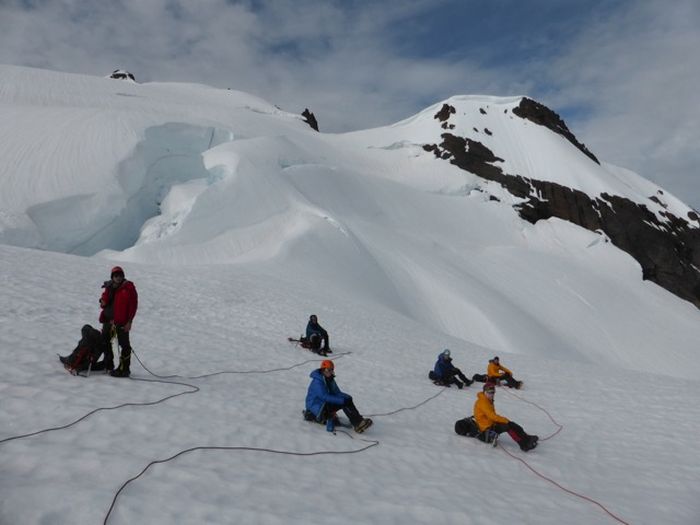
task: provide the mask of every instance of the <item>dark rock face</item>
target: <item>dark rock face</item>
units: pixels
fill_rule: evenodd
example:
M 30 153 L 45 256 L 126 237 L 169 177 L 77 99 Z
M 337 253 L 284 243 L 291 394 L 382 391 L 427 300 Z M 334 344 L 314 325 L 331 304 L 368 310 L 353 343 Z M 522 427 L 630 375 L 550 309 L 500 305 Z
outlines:
M 597 158 L 581 143 L 576 138 L 563 121 L 558 114 L 545 106 L 531 99 L 524 97 L 521 101 L 518 107 L 513 109 L 513 113 L 518 116 L 543 126 L 563 136 L 587 156 L 598 164 L 600 164 Z
M 603 231 L 614 245 L 635 258 L 641 266 L 643 279 L 652 281 L 700 308 L 700 226 L 698 214 L 692 211 L 688 215 L 689 221 L 666 212 L 660 212 L 666 220 L 662 221 L 645 206 L 620 196 L 604 194 L 593 199 L 583 192 L 554 183 L 504 173 L 495 163 L 503 160 L 480 142 L 442 132 L 442 143 L 422 146 L 427 151 L 432 151 L 435 156 L 483 178 L 500 184 L 515 196 L 526 201 L 515 207 L 521 217 L 534 224 L 539 220 L 555 217 L 571 222 L 592 231 Z M 581 145 L 580 150 L 596 163 L 597 159 Z M 663 191 L 652 198 L 663 206 Z M 561 121 L 560 129 L 565 129 L 571 136 L 572 143 L 579 144 Z M 542 106 L 528 103 L 529 108 Z M 546 119 L 553 126 L 550 115 Z M 548 114 L 540 110 L 539 115 Z
M 109 78 L 123 80 L 130 80 L 135 82 L 135 78 L 134 75 L 127 71 L 119 69 L 117 69 L 112 72 Z
M 305 121 L 310 127 L 316 131 L 319 131 L 318 124 L 318 123 L 313 113 L 308 110 L 310 109 L 306 108 L 305 109 L 301 115 L 304 117 Z
M 454 107 L 444 103 L 440 111 L 433 117 L 441 122 L 444 122 L 448 120 L 451 114 L 455 114 L 456 110 Z

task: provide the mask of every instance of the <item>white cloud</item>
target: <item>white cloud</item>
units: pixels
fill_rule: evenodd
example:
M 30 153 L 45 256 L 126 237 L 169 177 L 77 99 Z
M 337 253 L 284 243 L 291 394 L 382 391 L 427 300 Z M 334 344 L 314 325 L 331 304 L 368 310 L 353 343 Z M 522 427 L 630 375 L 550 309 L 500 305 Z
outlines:
M 697 145 L 700 134 L 700 107 L 697 103 L 697 87 L 700 83 L 700 60 L 696 51 L 700 48 L 700 33 L 697 29 L 700 18 L 700 3 L 691 1 L 630 3 L 609 19 L 601 20 L 583 29 L 568 49 L 561 54 L 549 71 L 551 81 L 557 86 L 558 94 L 554 98 L 555 104 L 585 106 L 591 113 L 575 123 L 579 137 L 602 158 L 632 169 L 662 185 L 696 208 L 700 208 L 700 180 L 697 176 L 700 157 Z

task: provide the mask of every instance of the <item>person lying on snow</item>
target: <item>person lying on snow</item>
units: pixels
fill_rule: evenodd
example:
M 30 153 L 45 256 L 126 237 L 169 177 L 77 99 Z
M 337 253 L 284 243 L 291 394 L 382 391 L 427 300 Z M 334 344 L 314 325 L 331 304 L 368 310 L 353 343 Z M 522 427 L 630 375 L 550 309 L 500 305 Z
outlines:
M 373 424 L 372 420 L 361 415 L 354 404 L 352 396 L 341 391 L 335 381 L 334 364 L 332 360 L 323 360 L 319 369 L 310 372 L 311 381 L 309 385 L 306 398 L 304 415 L 307 420 L 314 420 L 320 423 L 325 423 L 328 431 L 333 432 L 338 422 L 336 412 L 342 409 L 356 432 L 362 433 Z
M 97 362 L 102 355 L 106 354 L 107 344 L 104 340 L 100 331 L 86 323 L 81 330 L 81 338 L 76 347 L 70 355 L 66 356 L 59 356 L 59 360 L 63 363 L 65 368 L 75 372 L 84 371 L 90 368 L 93 370 L 105 370 L 105 360 Z
M 507 387 L 519 389 L 522 385 L 522 381 L 515 380 L 510 370 L 500 364 L 499 356 L 496 356 L 489 361 L 487 369 L 488 382 L 500 384 L 500 381 L 505 381 Z
M 462 389 L 464 385 L 469 386 L 474 382 L 464 375 L 459 368 L 455 367 L 452 363 L 450 349 L 446 349 L 439 354 L 433 370 L 429 372 L 429 377 L 435 384 L 448 387 L 452 384 L 456 384 L 459 389 Z
M 332 352 L 329 346 L 329 334 L 318 322 L 317 315 L 311 315 L 307 324 L 306 331 L 306 340 L 310 346 L 311 350 L 322 355 L 326 355 Z M 321 343 L 323 343 L 323 347 L 321 347 Z
M 479 434 L 475 437 L 489 444 L 499 435 L 506 431 L 512 439 L 519 445 L 522 451 L 528 451 L 537 447 L 538 436 L 534 435 L 528 435 L 520 425 L 496 413 L 494 404 L 495 388 L 495 384 L 491 383 L 486 383 L 483 387 L 483 391 L 478 393 L 473 409 L 473 416 L 479 430 Z

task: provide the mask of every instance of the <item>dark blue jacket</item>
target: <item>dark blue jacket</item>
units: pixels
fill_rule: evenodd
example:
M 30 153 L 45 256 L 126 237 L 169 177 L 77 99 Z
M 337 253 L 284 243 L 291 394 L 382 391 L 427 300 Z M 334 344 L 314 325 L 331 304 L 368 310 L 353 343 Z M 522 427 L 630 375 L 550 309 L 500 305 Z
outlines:
M 333 377 L 326 379 L 320 369 L 316 369 L 309 374 L 312 380 L 308 388 L 306 399 L 306 409 L 312 412 L 318 419 L 326 403 L 330 403 L 338 405 L 343 405 L 349 396 L 341 391 L 337 385 Z
M 312 334 L 316 333 L 320 334 L 323 338 L 328 336 L 327 332 L 321 325 L 310 320 L 307 325 L 306 330 L 306 334 L 307 340 Z
M 444 379 L 447 375 L 454 375 L 455 368 L 450 357 L 446 357 L 442 354 L 440 354 L 436 363 L 435 362 L 434 371 L 435 375 L 440 379 Z

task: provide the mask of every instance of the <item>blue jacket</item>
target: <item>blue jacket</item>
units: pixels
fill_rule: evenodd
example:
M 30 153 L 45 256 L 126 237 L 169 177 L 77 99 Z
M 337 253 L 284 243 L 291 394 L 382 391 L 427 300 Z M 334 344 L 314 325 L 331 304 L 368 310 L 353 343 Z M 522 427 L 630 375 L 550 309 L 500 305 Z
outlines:
M 309 374 L 312 380 L 308 388 L 306 399 L 306 409 L 312 412 L 318 419 L 326 403 L 330 403 L 343 406 L 349 395 L 342 392 L 337 385 L 333 377 L 326 379 L 320 369 L 316 369 Z
M 439 378 L 442 379 L 451 374 L 454 375 L 454 372 L 456 369 L 452 363 L 451 358 L 447 358 L 442 354 L 440 354 L 436 363 L 435 362 L 434 371 L 435 375 Z
M 310 320 L 307 325 L 306 330 L 306 337 L 309 338 L 312 334 L 317 333 L 324 337 L 328 336 L 327 332 L 319 323 L 315 323 Z

